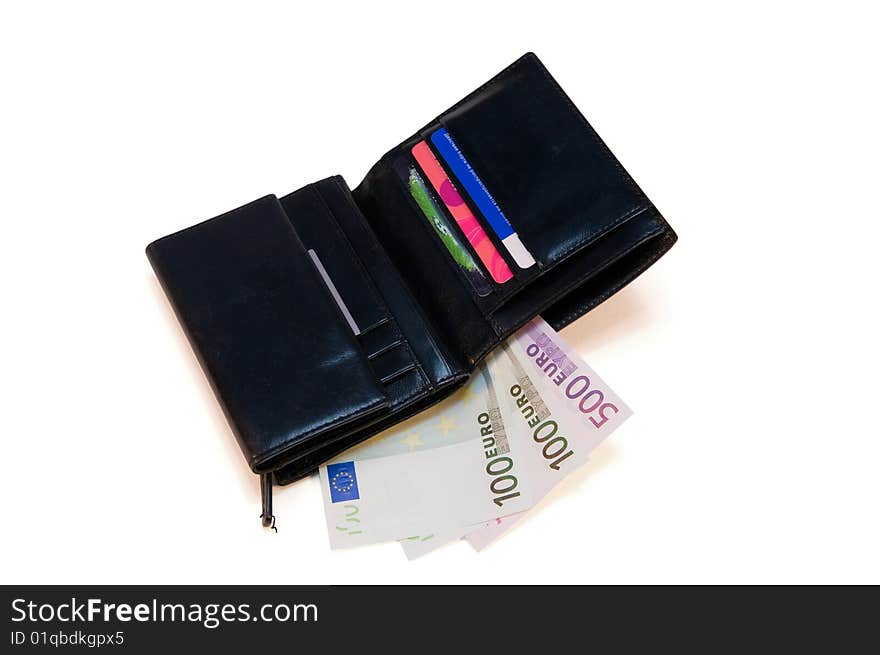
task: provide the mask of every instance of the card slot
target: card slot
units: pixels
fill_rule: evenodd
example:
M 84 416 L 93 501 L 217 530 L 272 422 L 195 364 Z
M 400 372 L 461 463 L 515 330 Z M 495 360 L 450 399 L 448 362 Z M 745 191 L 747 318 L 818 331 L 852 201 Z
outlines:
M 368 355 L 368 359 L 372 360 L 373 359 L 382 355 L 401 344 L 405 342 L 401 341 L 395 341 L 395 342 L 388 344 L 380 349 Z
M 400 342 L 369 359 L 371 365 L 378 379 L 384 383 L 392 377 L 397 375 L 403 371 L 416 366 L 416 361 L 406 344 Z
M 362 328 L 360 334 L 363 335 L 374 331 L 383 326 L 388 324 L 392 320 L 387 316 L 381 319 L 375 323 L 371 325 Z
M 497 334 L 500 328 L 492 320 L 492 315 L 501 308 L 511 298 L 515 296 L 528 284 L 542 272 L 537 265 L 524 270 L 518 266 L 466 192 L 462 190 L 461 182 L 445 164 L 439 153 L 428 143 L 432 153 L 443 170 L 460 193 L 461 198 L 465 202 L 499 254 L 507 263 L 514 277 L 501 285 L 490 280 L 495 292 L 489 297 L 480 297 L 475 294 L 467 283 L 462 284 L 492 328 Z M 444 259 L 449 259 L 449 255 L 444 246 L 435 233 L 427 224 L 417 205 L 412 199 L 401 181 L 397 180 L 401 192 L 406 198 L 408 206 L 418 213 L 418 221 L 423 225 L 422 230 L 427 230 L 432 241 L 439 249 Z M 405 159 L 412 161 L 409 156 L 413 146 L 420 141 L 429 142 L 430 129 L 424 131 L 421 135 L 403 144 L 390 155 L 394 160 Z M 462 239 L 466 240 L 457 224 L 453 226 Z M 449 217 L 448 209 L 444 205 L 441 209 L 445 216 Z M 455 220 L 449 218 L 453 225 Z
M 534 266 L 534 272 L 520 270 L 510 259 L 510 266 L 514 273 L 514 278 L 500 286 L 489 278 L 489 282 L 495 290 L 489 297 L 482 297 L 475 293 L 471 285 L 469 285 L 436 232 L 429 224 L 418 205 L 409 193 L 400 177 L 395 174 L 393 183 L 420 227 L 416 229 L 425 234 L 458 281 L 460 286 L 473 301 L 493 331 L 497 335 L 502 328 L 492 320 L 493 314 L 502 307 L 509 299 L 517 294 L 540 270 Z M 404 160 L 408 162 L 413 160 L 402 152 L 409 152 L 410 145 L 405 145 L 400 152 L 394 152 L 392 161 Z M 500 253 L 503 246 L 496 239 L 495 243 Z M 491 228 L 482 223 L 488 234 Z M 457 234 L 461 234 L 460 228 L 456 225 Z M 441 207 L 440 211 L 447 212 L 446 207 Z M 456 178 L 450 176 L 454 183 Z
M 390 320 L 370 330 L 363 330 L 359 336 L 362 346 L 369 357 L 387 349 L 390 345 L 400 343 L 402 339 L 401 334 L 397 326 L 394 322 Z
M 412 289 L 404 280 L 403 271 L 391 261 L 390 251 L 392 241 L 380 240 L 368 216 L 371 210 L 375 216 L 376 207 L 368 200 L 363 204 L 355 202 L 354 196 L 341 177 L 337 176 L 317 183 L 324 191 L 324 197 L 338 218 L 341 227 L 355 251 L 361 255 L 364 267 L 380 292 L 392 318 L 391 326 L 406 341 L 424 376 L 428 385 L 440 384 L 452 374 L 452 370 L 460 367 L 453 353 L 444 342 L 440 340 L 431 323 L 426 319 L 420 303 L 416 302 Z
M 360 325 L 357 340 L 376 382 L 384 391 L 391 406 L 431 385 L 423 367 L 387 306 L 358 252 L 340 222 L 341 218 L 337 212 L 348 211 L 349 205 L 339 201 L 341 190 L 336 181 L 323 181 L 300 191 L 313 191 L 312 198 L 305 198 L 310 202 L 319 201 L 323 208 L 323 230 L 317 230 L 315 220 L 309 220 L 303 216 L 302 206 L 292 208 L 300 222 L 311 228 L 311 238 L 321 238 L 335 247 L 322 249 L 330 253 L 329 260 L 335 265 L 334 270 L 343 272 L 342 289 L 349 289 L 348 293 L 339 290 L 345 301 L 351 298 L 354 306 L 363 308 L 363 303 L 357 305 L 357 300 L 365 295 L 373 312 L 374 321 Z M 350 284 L 356 271 L 360 285 Z M 351 214 L 344 219 L 353 219 Z M 351 265 L 344 268 L 343 263 Z
M 423 214 L 400 180 L 395 179 L 396 187 L 411 213 L 414 222 L 420 226 L 416 229 L 426 236 L 445 263 L 446 268 L 451 271 L 453 277 L 470 297 L 483 314 L 487 313 L 491 304 L 484 298 L 475 293 L 472 287 L 464 278 L 460 270 L 453 260 L 434 230 L 427 223 Z
M 460 192 L 461 182 L 456 183 L 442 157 L 431 145 L 430 139 L 426 137 L 409 148 L 410 153 L 442 204 L 447 216 L 451 214 L 454 223 L 475 255 L 483 265 L 496 285 L 506 285 L 514 276 L 511 266 L 491 238 L 491 230 L 478 218 L 479 214 L 473 203 L 468 201 L 467 195 Z
M 302 238 L 310 244 L 322 243 L 325 255 L 320 267 L 330 280 L 325 289 L 337 303 L 343 316 L 356 315 L 357 326 L 349 322 L 379 384 L 383 385 L 412 369 L 422 369 L 420 364 L 380 295 L 338 220 L 338 216 L 323 194 L 335 192 L 336 186 L 327 186 L 324 192 L 317 183 L 284 198 L 296 229 L 302 228 Z M 320 276 L 319 265 L 313 261 Z
M 526 271 L 519 268 L 506 252 L 503 245 L 492 233 L 491 227 L 487 225 L 479 212 L 470 205 L 475 216 L 495 246 L 505 259 L 513 272 L 514 278 L 503 284 L 498 284 L 487 277 L 487 281 L 493 286 L 494 293 L 487 297 L 482 297 L 476 294 L 452 259 L 447 249 L 434 230 L 427 222 L 423 213 L 406 188 L 399 176 L 395 176 L 396 185 L 407 205 L 415 215 L 416 221 L 421 226 L 420 230 L 428 235 L 428 239 L 435 245 L 441 256 L 447 263 L 489 323 L 496 334 L 500 328 L 490 318 L 499 308 L 503 307 L 506 301 L 517 294 L 526 284 L 540 272 L 538 268 Z M 442 212 L 449 222 L 450 228 L 456 231 L 457 235 L 464 243 L 468 243 L 461 230 L 450 216 L 446 207 L 442 206 L 437 209 Z M 411 164 L 415 162 L 412 158 L 402 153 L 398 153 L 394 160 L 404 160 Z M 450 171 L 444 167 L 454 184 L 457 180 Z M 408 154 L 412 144 L 404 146 L 402 150 Z M 466 196 L 462 193 L 462 198 L 466 200 Z M 466 247 L 470 248 L 469 242 Z
M 432 141 L 431 137 L 437 130 L 444 129 L 452 136 L 452 131 L 442 122 L 437 121 L 422 132 L 422 136 L 457 188 L 462 198 L 471 209 L 492 243 L 514 273 L 515 279 L 521 284 L 511 285 L 517 288 L 507 289 L 509 297 L 513 295 L 529 280 L 540 274 L 543 264 L 539 259 L 535 265 L 523 267 L 514 258 L 509 249 L 489 222 L 485 214 L 469 191 L 468 187 L 457 173 L 447 164 L 443 155 Z M 472 165 L 472 154 L 461 152 L 479 178 L 507 221 L 513 226 L 513 222 L 508 217 L 511 213 L 505 205 L 497 200 L 497 196 L 485 181 L 485 176 L 479 172 L 479 167 Z M 518 229 L 514 227 L 515 232 L 521 244 L 521 237 Z M 524 246 L 528 257 L 531 257 L 531 250 Z
M 479 305 L 491 304 L 491 300 L 487 300 L 500 286 L 493 281 L 460 228 L 424 177 L 424 173 L 411 156 L 402 154 L 394 160 L 397 185 L 416 220 L 429 235 L 430 240 L 435 244 L 457 277 Z M 457 243 L 453 247 L 462 249 L 461 258 L 467 258 L 472 268 L 470 274 L 465 271 L 463 264 L 459 262 L 431 224 L 431 219 L 420 206 L 401 177 L 399 168 L 414 169 L 427 192 L 430 204 L 444 220 L 445 228 L 454 238 Z
M 529 53 L 494 79 L 489 87 L 483 87 L 434 121 L 448 130 L 476 173 L 485 184 L 526 247 L 544 269 L 553 266 L 646 208 L 651 204 L 586 120 L 535 56 Z
M 423 140 L 455 187 L 459 195 L 481 227 L 497 252 L 507 265 L 514 276 L 513 280 L 500 285 L 500 293 L 507 298 L 514 293 L 528 280 L 540 273 L 539 267 L 535 266 L 524 268 L 517 263 L 506 246 L 489 223 L 485 215 L 479 208 L 473 197 L 469 194 L 466 186 L 456 173 L 449 166 L 430 138 L 435 131 L 444 126 L 440 123 L 436 123 L 421 132 Z M 502 213 L 505 208 L 501 207 Z
M 412 370 L 416 370 L 416 366 L 414 365 L 409 365 L 395 371 L 394 372 L 380 378 L 380 382 L 384 385 L 396 379 L 402 375 Z
M 461 370 L 469 365 L 462 355 L 477 351 L 497 336 L 487 317 L 485 306 L 452 269 L 449 255 L 430 233 L 431 228 L 417 212 L 391 162 L 406 152 L 403 144 L 384 156 L 370 171 L 352 194 L 388 259 L 381 262 L 392 269 L 406 282 L 405 290 L 431 329 L 428 334 L 444 354 L 444 359 L 452 364 L 449 370 Z M 436 357 L 423 359 L 420 355 L 420 362 L 431 370 L 430 379 L 434 382 L 449 375 L 449 371 L 437 377 Z M 418 352 L 431 342 L 416 334 L 407 334 L 413 349 Z M 401 321 L 401 328 L 409 324 Z

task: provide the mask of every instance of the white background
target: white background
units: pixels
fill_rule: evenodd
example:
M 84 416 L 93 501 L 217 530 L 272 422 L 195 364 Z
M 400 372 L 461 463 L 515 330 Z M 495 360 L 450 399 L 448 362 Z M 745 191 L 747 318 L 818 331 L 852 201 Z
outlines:
M 878 16 L 871 3 L 718 3 L 410 2 L 175 4 L 23 3 L 0 10 L 0 185 L 2 312 L 1 582 L 96 583 L 880 582 L 877 269 L 878 225 Z M 459 542 L 411 563 L 393 543 L 340 552 L 329 551 L 316 478 L 276 491 L 277 536 L 259 527 L 259 480 L 249 472 L 143 254 L 147 242 L 271 192 L 280 195 L 337 172 L 354 187 L 378 156 L 529 49 L 535 51 L 681 236 L 673 250 L 631 286 L 565 330 L 564 335 L 636 412 L 630 421 L 522 524 L 481 555 Z

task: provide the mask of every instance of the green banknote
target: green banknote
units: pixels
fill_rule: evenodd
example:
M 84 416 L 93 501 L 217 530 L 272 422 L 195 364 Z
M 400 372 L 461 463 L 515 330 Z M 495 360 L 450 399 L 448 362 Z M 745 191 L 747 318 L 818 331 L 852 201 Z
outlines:
M 524 477 L 521 463 L 529 447 L 527 430 L 521 422 L 508 426 L 499 406 L 499 394 L 505 391 L 497 388 L 484 364 L 465 386 L 450 398 L 346 452 L 320 468 L 319 472 L 331 548 L 341 548 L 409 537 L 466 525 L 476 525 L 494 518 L 524 511 L 533 504 L 529 481 Z

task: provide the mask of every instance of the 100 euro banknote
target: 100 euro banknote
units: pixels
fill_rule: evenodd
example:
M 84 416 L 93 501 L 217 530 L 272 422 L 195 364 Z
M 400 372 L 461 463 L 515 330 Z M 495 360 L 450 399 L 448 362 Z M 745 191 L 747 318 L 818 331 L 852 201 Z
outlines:
M 414 534 L 481 523 L 496 517 L 524 511 L 532 505 L 532 495 L 528 479 L 523 474 L 521 462 L 527 454 L 527 433 L 521 424 L 507 425 L 499 405 L 499 393 L 486 367 L 482 365 L 463 388 L 441 403 L 349 450 L 323 466 L 319 470 L 327 527 L 332 548 L 339 548 L 404 538 Z
M 559 334 L 537 317 L 504 343 L 497 356 L 488 361 L 488 369 L 499 391 L 499 407 L 509 429 L 525 428 L 528 447 L 521 467 L 529 481 L 534 502 L 538 501 L 563 479 L 586 462 L 591 451 L 627 419 L 633 412 L 595 372 L 571 348 Z M 523 513 L 496 516 L 480 525 L 461 525 L 456 528 L 445 527 L 407 538 L 400 543 L 409 558 L 416 557 L 448 541 L 464 536 L 478 550 L 499 537 L 522 517 Z

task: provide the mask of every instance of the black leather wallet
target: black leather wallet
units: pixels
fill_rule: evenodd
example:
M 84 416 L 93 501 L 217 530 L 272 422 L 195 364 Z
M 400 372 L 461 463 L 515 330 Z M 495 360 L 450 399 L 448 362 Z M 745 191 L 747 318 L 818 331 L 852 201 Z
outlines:
M 527 321 L 539 314 L 558 331 L 633 280 L 673 245 L 676 235 L 532 52 L 527 54 L 383 156 L 353 192 L 339 176 L 312 183 L 280 199 L 272 195 L 158 240 L 147 247 L 147 255 L 212 386 L 252 471 L 263 476 L 264 523 L 271 523 L 271 485 L 296 481 L 345 449 L 443 399 L 466 381 L 479 361 Z M 439 162 L 446 161 L 431 136 L 443 127 L 468 170 L 447 168 L 448 177 L 513 275 L 501 284 L 485 274 L 478 290 L 398 171 L 413 162 L 412 147 L 423 140 Z M 481 207 L 490 196 L 535 263 L 520 268 Z M 468 239 L 445 210 L 440 194 L 432 202 L 461 244 Z

